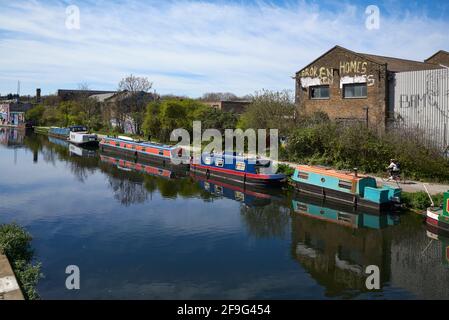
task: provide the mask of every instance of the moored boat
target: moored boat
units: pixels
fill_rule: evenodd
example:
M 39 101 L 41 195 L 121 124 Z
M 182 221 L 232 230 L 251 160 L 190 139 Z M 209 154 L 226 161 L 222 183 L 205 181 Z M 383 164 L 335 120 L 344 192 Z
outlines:
M 353 205 L 354 207 L 369 208 L 377 210 L 385 210 L 393 207 L 400 202 L 401 189 L 388 186 L 377 187 L 376 178 L 358 174 L 356 170 L 352 172 L 339 171 L 317 166 L 300 165 L 296 169 L 292 177 L 295 187 L 298 191 L 306 193 L 320 197 Z
M 69 129 L 70 133 L 69 134 L 68 141 L 78 146 L 87 147 L 91 146 L 93 147 L 98 146 L 99 141 L 97 135 L 88 133 L 88 131 L 86 127 L 82 126 L 73 126 L 69 127 Z
M 449 232 L 449 191 L 444 193 L 444 197 L 443 206 L 439 208 L 437 207 L 428 207 L 426 214 L 426 223 L 439 229 L 444 231 Z
M 100 150 L 106 152 L 111 152 L 132 157 L 137 160 L 138 159 L 153 161 L 164 163 L 182 164 L 188 163 L 190 159 L 189 157 L 183 158 L 183 153 L 181 148 L 179 147 L 167 145 L 146 141 L 142 141 L 123 136 L 113 137 L 108 136 L 101 139 L 99 144 L 100 146 Z
M 231 182 L 248 185 L 265 187 L 280 186 L 285 180 L 285 175 L 274 173 L 272 169 L 272 162 L 269 160 L 264 160 L 236 155 L 235 153 L 205 153 L 196 161 L 191 163 L 190 168 L 194 174 L 204 175 L 206 179 L 217 178 L 225 179 Z
M 60 139 L 69 141 L 69 142 L 79 146 L 85 147 L 94 146 L 98 146 L 98 139 L 96 134 L 89 134 L 88 129 L 84 126 L 72 126 L 65 128 L 55 127 L 51 127 L 48 131 L 48 136 L 53 137 Z

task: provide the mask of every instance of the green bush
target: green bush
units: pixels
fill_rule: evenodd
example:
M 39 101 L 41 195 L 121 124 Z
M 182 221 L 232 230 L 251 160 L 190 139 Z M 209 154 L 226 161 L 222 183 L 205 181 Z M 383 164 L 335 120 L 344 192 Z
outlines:
M 295 169 L 291 167 L 288 165 L 283 164 L 279 164 L 278 166 L 277 173 L 279 173 L 283 174 L 287 176 L 292 176 L 294 173 Z
M 427 193 L 422 191 L 413 193 L 402 192 L 401 199 L 406 208 L 414 210 L 424 210 L 431 206 L 431 202 Z M 441 206 L 443 202 L 443 194 L 432 195 L 432 199 L 435 206 Z
M 36 288 L 37 283 L 42 276 L 40 272 L 41 266 L 40 264 L 33 265 L 31 262 L 33 257 L 33 251 L 31 247 L 32 236 L 21 227 L 16 224 L 4 224 L 0 226 L 0 251 L 7 256 L 12 265 L 12 267 L 26 299 L 34 300 L 39 298 Z
M 378 174 L 384 174 L 391 158 L 397 159 L 401 165 L 402 174 L 408 179 L 420 179 L 436 181 L 449 181 L 449 162 L 439 150 L 428 146 L 421 140 L 416 132 L 401 130 L 389 130 L 386 134 L 382 134 L 361 124 L 345 125 L 335 123 L 325 120 L 321 120 L 317 117 L 302 120 L 299 127 L 292 131 L 289 136 L 286 152 L 281 155 L 291 161 L 303 163 L 327 165 L 342 169 L 350 169 L 357 167 L 362 172 Z

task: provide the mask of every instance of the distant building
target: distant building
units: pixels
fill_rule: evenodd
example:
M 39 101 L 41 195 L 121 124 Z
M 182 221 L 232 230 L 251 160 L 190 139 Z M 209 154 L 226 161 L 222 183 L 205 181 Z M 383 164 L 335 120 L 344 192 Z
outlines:
M 246 108 L 248 107 L 251 102 L 249 101 L 227 100 L 224 100 L 220 101 L 208 101 L 202 102 L 205 104 L 218 110 L 220 110 L 224 112 L 229 112 L 237 114 L 241 114 L 245 112 Z
M 137 134 L 136 130 L 136 126 L 133 119 L 128 114 L 132 103 L 146 106 L 149 102 L 159 99 L 156 94 L 144 92 L 139 92 L 132 96 L 130 92 L 110 92 L 91 95 L 90 98 L 95 100 L 100 103 L 102 108 L 103 118 L 108 119 L 112 127 L 119 127 L 123 129 L 124 133 Z M 124 111 L 122 114 L 116 114 L 117 107 Z
M 81 90 L 63 89 L 59 89 L 57 92 L 57 96 L 63 101 L 73 100 L 79 97 L 84 95 L 89 97 L 94 95 L 105 94 L 116 93 L 116 91 L 111 91 L 91 90 Z
M 0 126 L 24 127 L 25 127 L 25 112 L 32 108 L 32 103 L 25 103 L 19 102 L 15 99 L 13 100 L 8 100 L 0 101 Z

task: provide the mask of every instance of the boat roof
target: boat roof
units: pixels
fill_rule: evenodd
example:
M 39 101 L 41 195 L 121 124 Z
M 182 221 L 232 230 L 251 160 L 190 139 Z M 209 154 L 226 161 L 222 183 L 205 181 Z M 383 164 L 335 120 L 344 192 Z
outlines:
M 148 141 L 144 141 L 132 140 L 122 139 L 118 137 L 112 137 L 108 136 L 107 139 L 109 139 L 126 142 L 129 143 L 136 143 L 148 146 L 158 147 L 163 148 L 167 148 L 171 149 L 175 147 L 176 146 L 162 144 L 160 143 L 152 142 Z
M 318 166 L 302 165 L 297 166 L 297 168 L 300 171 L 308 172 L 313 173 L 320 174 L 326 176 L 330 176 L 335 177 L 340 179 L 349 180 L 354 181 L 352 180 L 358 181 L 368 177 L 369 176 L 359 174 L 358 173 L 356 177 L 354 172 L 346 171 L 335 170 L 330 168 Z

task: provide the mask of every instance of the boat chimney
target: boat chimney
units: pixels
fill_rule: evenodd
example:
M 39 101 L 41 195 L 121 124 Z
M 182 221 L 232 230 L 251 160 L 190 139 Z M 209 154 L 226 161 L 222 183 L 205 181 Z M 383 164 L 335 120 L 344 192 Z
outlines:
M 358 177 L 358 168 L 356 167 L 352 169 L 354 170 L 354 176 L 357 177 Z

